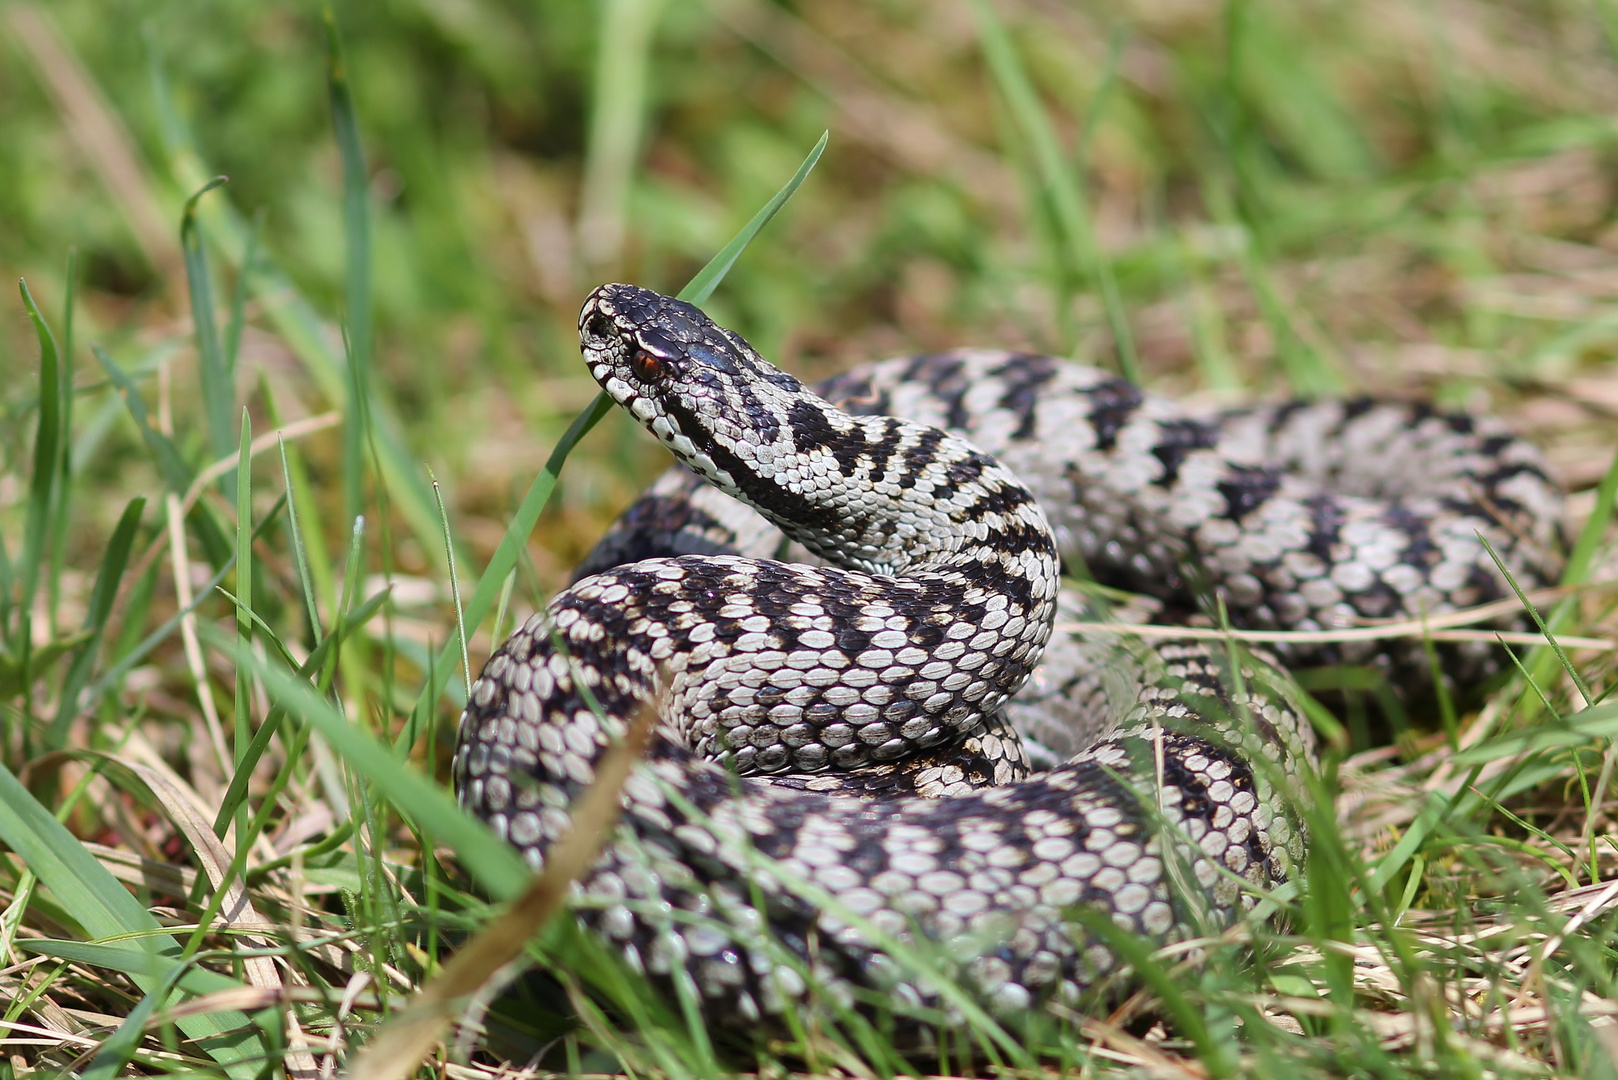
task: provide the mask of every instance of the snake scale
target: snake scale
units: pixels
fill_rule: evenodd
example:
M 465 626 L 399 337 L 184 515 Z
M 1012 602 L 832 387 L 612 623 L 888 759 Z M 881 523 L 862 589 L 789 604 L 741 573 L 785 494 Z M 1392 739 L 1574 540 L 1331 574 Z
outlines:
M 868 364 L 811 391 L 691 305 L 627 284 L 597 288 L 579 315 L 581 350 L 596 381 L 680 460 L 596 546 L 576 581 L 499 648 L 474 686 L 460 725 L 455 774 L 461 801 L 540 867 L 605 750 L 647 701 L 660 709 L 658 735 L 625 786 L 619 831 L 575 891 L 577 915 L 603 942 L 710 1023 L 784 1024 L 788 1013 L 858 1009 L 936 1021 L 951 1014 L 950 983 L 1004 1018 L 1109 992 L 1127 972 L 1098 917 L 1156 947 L 1222 929 L 1294 874 L 1306 843 L 1289 790 L 1313 759 L 1313 735 L 1268 661 L 1188 639 L 1146 645 L 1124 632 L 1053 633 L 1060 622 L 1094 615 L 1061 575 L 1079 571 L 1194 615 L 1216 597 L 1236 627 L 1325 629 L 1451 610 L 1502 597 L 1507 588 L 1480 535 L 1525 587 L 1555 577 L 1559 495 L 1535 450 L 1492 421 L 1415 405 L 1361 401 L 1291 404 L 1199 417 L 1104 372 L 1043 356 L 975 349 Z M 1351 661 L 1419 675 L 1428 665 L 1420 642 L 1291 648 L 1278 654 L 1286 664 Z M 1454 678 L 1475 679 L 1495 662 L 1487 645 L 1445 647 Z

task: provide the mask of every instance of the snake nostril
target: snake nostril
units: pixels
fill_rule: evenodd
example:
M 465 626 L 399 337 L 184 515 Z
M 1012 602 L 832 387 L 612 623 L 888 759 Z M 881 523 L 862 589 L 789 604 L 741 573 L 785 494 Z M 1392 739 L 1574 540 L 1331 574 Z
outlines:
M 607 339 L 612 335 L 613 327 L 612 321 L 602 313 L 596 311 L 584 322 L 584 331 L 587 338 L 593 341 L 599 341 Z

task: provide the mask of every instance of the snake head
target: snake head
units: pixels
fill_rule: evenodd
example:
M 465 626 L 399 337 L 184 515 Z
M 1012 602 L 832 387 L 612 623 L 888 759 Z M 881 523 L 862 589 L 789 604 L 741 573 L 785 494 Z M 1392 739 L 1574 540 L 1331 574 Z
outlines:
M 746 502 L 810 550 L 847 566 L 878 573 L 898 573 L 928 560 L 978 559 L 974 538 L 987 528 L 1025 530 L 1031 539 L 1020 541 L 1050 564 L 1041 577 L 1055 581 L 1055 548 L 1048 524 L 1031 495 L 1014 476 L 968 444 L 935 427 L 882 416 L 857 418 L 842 412 L 763 359 L 740 336 L 715 324 L 693 305 L 630 285 L 608 284 L 591 293 L 580 314 L 581 349 L 593 375 L 611 397 L 664 443 L 683 464 L 725 493 Z
M 767 406 L 760 396 L 802 394 L 802 384 L 761 358 L 742 337 L 716 324 L 692 304 L 633 285 L 616 283 L 600 286 L 586 299 L 579 316 L 580 349 L 593 377 L 614 400 L 651 431 L 689 467 L 727 490 L 735 490 L 729 450 L 733 444 L 765 442 L 777 436 L 780 410 Z

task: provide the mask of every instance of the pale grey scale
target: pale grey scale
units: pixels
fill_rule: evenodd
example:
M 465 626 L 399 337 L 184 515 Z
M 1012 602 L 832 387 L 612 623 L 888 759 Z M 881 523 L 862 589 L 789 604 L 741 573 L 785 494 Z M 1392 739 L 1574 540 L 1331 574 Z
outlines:
M 581 341 L 596 378 L 693 470 L 767 514 L 801 545 L 856 571 L 769 562 L 788 545 L 776 528 L 715 490 L 664 478 L 586 562 L 592 571 L 491 657 L 463 718 L 455 769 L 462 800 L 540 865 L 606 745 L 645 699 L 660 700 L 665 731 L 627 785 L 624 827 L 579 890 L 582 916 L 634 966 L 668 986 L 695 986 L 711 1021 L 753 1021 L 818 1002 L 937 1007 L 938 987 L 877 947 L 870 931 L 935 946 L 943 977 L 959 978 L 1004 1016 L 1052 997 L 1073 1003 L 1123 974 L 1116 958 L 1067 913 L 1086 904 L 1157 946 L 1228 925 L 1298 863 L 1304 840 L 1280 793 L 1312 758 L 1310 731 L 1264 664 L 1248 661 L 1236 679 L 1225 653 L 1187 641 L 1145 645 L 1125 635 L 1059 636 L 1034 668 L 1053 621 L 1086 616 L 1071 596 L 1057 595 L 1054 534 L 1019 474 L 1047 504 L 1065 551 L 1178 587 L 1186 560 L 1231 576 L 1211 582 L 1233 599 L 1254 579 L 1259 600 L 1235 613 L 1263 619 L 1292 603 L 1261 548 L 1300 506 L 1341 510 L 1340 498 L 1216 449 L 1245 439 L 1229 419 L 1194 420 L 1102 373 L 1044 358 L 978 351 L 887 362 L 849 374 L 832 388 L 848 407 L 907 415 L 907 420 L 850 416 L 827 405 L 693 308 L 625 285 L 597 291 L 581 313 Z M 1532 490 L 1532 462 L 1495 465 L 1485 455 L 1454 474 L 1502 496 L 1512 481 Z M 1445 538 L 1473 503 L 1440 493 L 1439 518 L 1411 520 L 1423 537 Z M 1000 452 L 1001 465 L 918 421 L 961 429 Z M 1269 423 L 1284 442 L 1309 426 L 1296 410 Z M 1265 497 L 1233 514 L 1229 493 L 1255 481 Z M 1355 566 L 1365 537 L 1325 561 Z M 920 794 L 874 799 L 868 794 L 903 782 Z M 1330 420 L 1346 432 L 1368 413 Z M 1030 764 L 1053 767 L 1018 781 Z

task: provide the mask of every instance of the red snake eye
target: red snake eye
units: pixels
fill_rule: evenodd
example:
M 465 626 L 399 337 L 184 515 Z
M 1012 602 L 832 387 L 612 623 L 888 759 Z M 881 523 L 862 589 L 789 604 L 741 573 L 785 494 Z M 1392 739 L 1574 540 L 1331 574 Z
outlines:
M 631 368 L 633 373 L 641 382 L 650 384 L 661 380 L 665 375 L 667 370 L 663 361 L 659 358 L 643 350 L 638 350 L 631 359 Z

